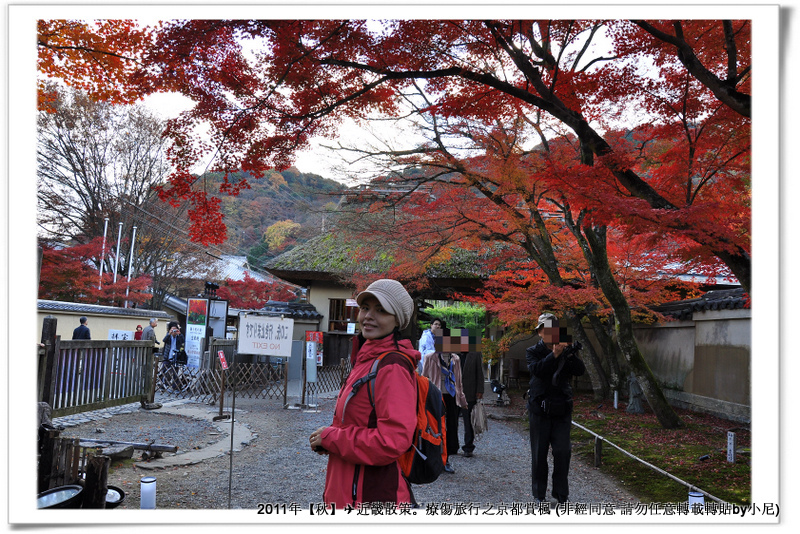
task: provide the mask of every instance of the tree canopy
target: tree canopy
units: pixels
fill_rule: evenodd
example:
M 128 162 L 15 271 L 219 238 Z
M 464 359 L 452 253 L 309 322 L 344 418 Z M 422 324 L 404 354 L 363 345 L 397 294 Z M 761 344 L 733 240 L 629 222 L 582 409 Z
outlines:
M 107 83 L 125 94 L 176 91 L 192 98 L 197 104 L 169 125 L 167 133 L 175 142 L 169 155 L 175 169 L 161 199 L 189 200 L 194 240 L 217 244 L 226 238 L 216 193 L 190 187 L 197 179 L 189 170 L 197 161 L 213 156 L 211 170 L 227 173 L 242 170 L 258 177 L 271 168 L 287 168 L 297 150 L 306 147 L 314 136 L 334 137 L 341 121 L 404 113 L 403 95 L 422 86 L 431 112 L 466 123 L 491 117 L 506 122 L 519 115 L 543 118 L 539 126 L 571 132 L 580 147 L 583 163 L 601 166 L 604 173 L 571 173 L 562 179 L 600 209 L 593 215 L 654 223 L 696 249 L 719 258 L 747 289 L 750 283 L 749 215 L 731 195 L 714 197 L 715 205 L 699 201 L 703 184 L 725 182 L 740 199 L 749 200 L 747 166 L 749 162 L 750 22 L 738 21 L 511 20 L 507 21 L 407 20 L 172 20 L 152 31 L 152 40 L 143 44 L 124 80 L 109 75 Z M 658 174 L 636 165 L 642 149 L 657 145 L 662 152 L 680 135 L 692 139 L 731 136 L 718 152 L 705 155 L 703 170 L 692 156 L 660 166 Z M 654 126 L 635 144 L 613 135 L 625 120 Z M 46 58 L 54 52 L 52 27 L 40 28 L 41 55 Z M 128 32 L 140 39 L 141 32 L 120 21 L 114 28 L 102 26 L 98 33 Z M 109 39 L 107 46 L 91 40 L 84 48 L 102 48 L 108 57 L 115 57 L 117 40 Z M 701 213 L 736 213 L 735 225 L 701 217 Z M 713 114 L 717 125 L 697 131 L 696 122 Z M 57 74 L 81 83 L 81 71 Z M 210 132 L 207 138 L 192 134 L 200 124 Z M 83 30 L 65 26 L 83 44 Z M 223 183 L 223 192 L 235 192 L 238 185 Z M 733 206 L 719 206 L 721 200 L 734 202 Z

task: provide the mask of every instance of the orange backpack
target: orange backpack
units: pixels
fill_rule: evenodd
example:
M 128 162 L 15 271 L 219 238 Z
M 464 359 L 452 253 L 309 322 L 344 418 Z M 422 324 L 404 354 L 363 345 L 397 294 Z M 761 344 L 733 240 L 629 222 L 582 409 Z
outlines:
M 444 470 L 447 459 L 445 417 L 445 407 L 441 391 L 428 378 L 417 374 L 415 363 L 411 357 L 399 352 L 392 351 L 381 354 L 375 361 L 370 372 L 354 383 L 343 408 L 343 415 L 347 403 L 363 384 L 367 383 L 370 402 L 374 411 L 374 388 L 379 366 L 384 357 L 390 354 L 399 354 L 411 361 L 410 371 L 416 379 L 417 389 L 417 403 L 416 408 L 417 418 L 411 447 L 398 459 L 402 472 L 409 482 L 417 484 L 426 484 L 435 481 Z

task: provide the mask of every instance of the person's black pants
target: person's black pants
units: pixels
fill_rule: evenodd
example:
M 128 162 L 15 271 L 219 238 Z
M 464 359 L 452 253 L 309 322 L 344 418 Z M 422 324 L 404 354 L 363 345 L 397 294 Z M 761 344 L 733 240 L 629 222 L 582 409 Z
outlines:
M 532 479 L 532 492 L 535 499 L 544 500 L 546 492 L 548 479 L 548 449 L 552 448 L 553 456 L 552 491 L 551 495 L 559 502 L 566 502 L 569 494 L 568 481 L 568 476 L 571 453 L 570 431 L 571 427 L 571 413 L 560 417 L 549 417 L 530 413 L 530 439 L 532 459 L 531 475 Z
M 468 402 L 467 408 L 462 408 L 461 413 L 464 424 L 464 444 L 461 449 L 465 452 L 473 452 L 475 448 L 474 443 L 474 431 L 471 420 L 471 414 L 475 405 L 477 404 L 477 401 Z
M 458 426 L 459 414 L 460 409 L 457 405 L 454 397 L 447 393 L 443 393 L 443 397 L 445 405 L 446 433 L 446 448 L 448 456 L 455 455 L 458 453 L 459 447 Z

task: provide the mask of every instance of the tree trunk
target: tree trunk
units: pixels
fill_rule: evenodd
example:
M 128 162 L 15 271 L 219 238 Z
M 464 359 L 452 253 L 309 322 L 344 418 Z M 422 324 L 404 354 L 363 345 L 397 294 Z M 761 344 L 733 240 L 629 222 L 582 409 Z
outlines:
M 620 349 L 631 367 L 651 408 L 655 414 L 662 427 L 669 429 L 678 428 L 682 426 L 681 420 L 669 404 L 639 349 L 633 334 L 632 322 L 629 305 L 613 276 L 607 257 L 605 245 L 605 230 L 585 227 L 584 234 L 592 250 L 593 268 L 596 274 L 599 285 L 614 311 L 616 336 Z
M 622 381 L 621 377 L 628 373 L 623 373 L 620 364 L 620 352 L 619 347 L 610 334 L 609 330 L 603 322 L 600 317 L 594 314 L 589 314 L 589 319 L 594 333 L 600 344 L 605 354 L 608 367 L 608 381 L 612 391 L 620 391 Z
M 591 381 L 595 400 L 601 400 L 609 397 L 609 382 L 600 360 L 584 329 L 580 316 L 568 312 L 567 316 L 576 338 L 575 340 L 581 343 L 583 347 L 582 351 L 588 354 L 589 365 L 585 365 Z

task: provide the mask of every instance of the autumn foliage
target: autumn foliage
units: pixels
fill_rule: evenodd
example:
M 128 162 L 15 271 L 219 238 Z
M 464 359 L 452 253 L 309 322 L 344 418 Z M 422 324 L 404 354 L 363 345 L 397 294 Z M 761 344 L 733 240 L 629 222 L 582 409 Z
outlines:
M 41 75 L 39 87 L 40 108 L 46 109 L 49 101 L 48 93 L 43 82 L 46 77 L 62 79 L 73 87 L 85 91 L 95 99 L 118 103 L 132 103 L 144 96 L 140 89 L 128 84 L 128 80 L 139 67 L 140 53 L 146 49 L 152 29 L 139 27 L 133 20 L 102 20 L 89 22 L 74 20 L 52 20 L 40 19 L 37 27 L 38 69 Z
M 60 249 L 43 245 L 42 262 L 40 274 L 39 298 L 43 299 L 113 306 L 122 306 L 126 300 L 131 305 L 142 304 L 151 298 L 152 294 L 147 292 L 152 280 L 147 275 L 130 278 L 118 275 L 115 284 L 113 273 L 104 272 L 101 279 L 99 269 L 93 265 L 99 262 L 102 252 L 102 236 L 88 243 Z
M 243 171 L 257 178 L 270 169 L 289 167 L 297 150 L 307 147 L 314 136 L 334 137 L 341 119 L 401 115 L 407 111 L 403 100 L 424 85 L 423 113 L 462 124 L 511 123 L 521 116 L 531 123 L 530 132 L 546 144 L 554 135 L 570 136 L 584 168 L 571 160 L 552 166 L 552 175 L 569 194 L 571 204 L 590 208 L 595 222 L 643 225 L 643 230 L 668 237 L 689 256 L 717 257 L 747 288 L 749 284 L 749 179 L 750 21 L 639 21 L 547 20 L 525 21 L 391 20 L 172 20 L 148 34 L 120 20 L 93 27 L 51 22 L 40 27 L 40 54 L 45 72 L 83 84 L 87 67 L 99 57 L 84 55 L 86 48 L 105 49 L 102 59 L 113 63 L 112 76 L 97 77 L 96 94 L 115 98 L 164 91 L 181 92 L 197 104 L 169 125 L 167 133 L 174 142 L 170 155 L 175 171 L 160 193 L 163 200 L 191 203 L 192 238 L 206 244 L 219 243 L 227 237 L 215 192 L 194 188 L 193 165 L 212 158 L 208 170 L 229 173 Z M 77 72 L 50 71 L 53 53 L 76 52 Z M 142 44 L 138 60 L 124 67 L 111 59 L 127 57 Z M 605 34 L 612 49 L 591 48 Z M 59 34 L 78 47 L 57 47 Z M 122 44 L 119 34 L 134 36 L 135 45 Z M 208 129 L 209 137 L 193 135 L 200 125 Z M 633 136 L 619 125 L 638 124 Z
M 335 139 L 344 119 L 393 121 L 420 134 L 376 147 L 344 147 L 361 160 L 372 160 L 386 168 L 385 179 L 353 200 L 362 205 L 345 229 L 362 242 L 361 252 L 376 257 L 386 253 L 395 258 L 391 273 L 424 290 L 429 269 L 448 263 L 466 249 L 480 258 L 481 276 L 491 272 L 480 298 L 505 324 L 525 328 L 542 309 L 569 312 L 576 324 L 585 316 L 615 319 L 618 345 L 647 391 L 659 393 L 632 336 L 632 319 L 653 320 L 648 305 L 692 290 L 671 280 L 679 268 L 737 280 L 750 288 L 751 21 L 747 20 L 193 20 L 168 21 L 147 34 L 120 21 L 88 26 L 49 23 L 39 27 L 42 71 L 93 91 L 99 97 L 122 101 L 128 96 L 174 91 L 191 98 L 196 104 L 166 126 L 172 175 L 158 190 L 161 199 L 174 205 L 188 201 L 192 240 L 208 245 L 227 239 L 218 194 L 235 194 L 271 170 L 291 166 L 295 153 L 320 137 Z M 77 63 L 75 72 L 54 69 L 51 56 L 72 49 L 56 44 L 58 29 L 79 46 L 64 60 Z M 199 164 L 225 177 L 217 190 L 210 190 L 192 171 Z M 117 32 L 132 34 L 142 50 L 124 66 L 113 59 L 135 53 L 115 39 Z M 110 75 L 86 82 L 87 60 L 109 62 Z M 666 400 L 652 395 L 647 401 L 668 409 Z M 659 415 L 663 425 L 672 427 L 680 422 Z M 88 48 L 103 48 L 102 55 L 84 55 Z M 237 172 L 246 179 L 228 180 Z
M 271 283 L 264 281 L 260 281 L 245 272 L 243 281 L 227 280 L 217 291 L 217 296 L 221 299 L 227 300 L 231 308 L 258 310 L 262 308 L 270 301 L 288 302 L 295 299 L 296 295 L 281 283 Z

